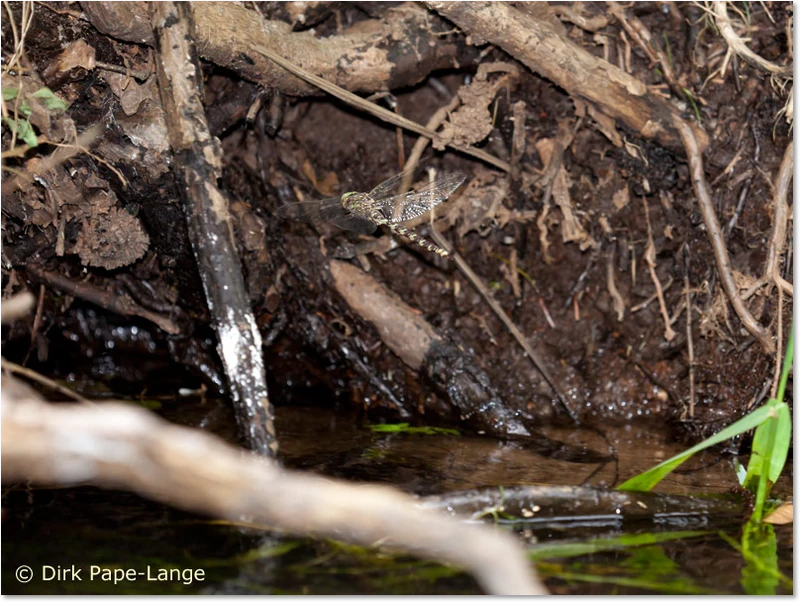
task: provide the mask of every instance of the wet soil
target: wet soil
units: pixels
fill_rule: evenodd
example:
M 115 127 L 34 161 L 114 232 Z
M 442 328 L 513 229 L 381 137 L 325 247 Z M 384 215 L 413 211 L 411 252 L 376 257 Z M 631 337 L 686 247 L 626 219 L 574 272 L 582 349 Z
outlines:
M 473 160 L 450 152 L 427 162 L 445 171 L 461 171 L 476 179 L 462 195 L 484 214 L 471 222 L 459 208 L 440 210 L 441 224 L 458 224 L 445 234 L 537 350 L 584 423 L 622 424 L 649 418 L 691 438 L 715 431 L 761 400 L 773 374 L 774 361 L 746 336 L 724 301 L 707 236 L 702 226 L 684 159 L 647 140 L 629 138 L 634 147 L 616 147 L 587 119 L 576 119 L 573 101 L 552 84 L 528 72 L 507 80 L 491 103 L 493 128 L 481 145 L 502 158 L 509 157 L 513 133 L 512 105 L 526 102 L 525 150 L 520 159 L 521 179 L 505 190 L 503 210 L 531 211 L 546 221 L 503 219 L 497 208 L 480 207 L 487 183 L 504 181 Z M 279 204 L 347 190 L 366 190 L 399 170 L 415 139 L 328 98 L 261 97 L 264 107 L 253 123 L 242 118 L 258 90 L 231 72 L 207 65 L 207 103 L 224 150 L 224 185 L 235 205 L 248 289 L 267 343 L 266 352 L 273 404 L 290 402 L 293 386 L 304 380 L 369 411 L 375 408 L 451 421 L 458 414 L 388 350 L 371 327 L 342 304 L 326 279 L 326 257 L 356 241 L 333 228 L 315 232 L 306 226 L 274 221 L 271 215 Z M 168 170 L 146 171 L 129 162 L 118 165 L 131 184 L 123 189 L 104 167 L 79 160 L 86 173 L 96 172 L 124 206 L 137 212 L 151 240 L 148 254 L 135 265 L 113 271 L 90 270 L 89 281 L 101 287 L 140 282 L 150 290 L 140 302 L 166 307 L 179 316 L 180 335 L 167 337 L 149 322 L 96 315 L 77 301 L 64 305 L 46 289 L 42 327 L 35 337 L 35 352 L 24 342 L 30 323 L 5 332 L 6 350 L 42 372 L 77 378 L 89 373 L 135 384 L 160 379 L 158 362 L 183 364 L 215 391 L 224 391 L 221 370 L 206 342 L 200 352 L 194 333 L 206 330 L 204 300 Z M 736 64 L 739 80 L 716 78 L 703 88 L 699 118 L 716 136 L 705 157 L 721 222 L 737 221 L 726 240 L 734 268 L 745 275 L 759 276 L 772 216 L 769 174 L 774 174 L 790 134 L 786 122 L 777 118 L 783 97 L 752 66 Z M 530 424 L 540 425 L 565 418 L 548 383 L 454 263 L 407 245 L 383 255 L 364 257 L 361 265 L 467 353 L 500 393 L 502 403 Z M 440 72 L 412 88 L 394 91 L 395 112 L 421 123 L 460 90 L 467 70 Z M 707 35 L 691 40 L 673 18 L 644 5 L 634 11 L 643 22 L 667 36 L 687 78 L 698 86 L 712 68 L 688 59 L 718 43 Z M 584 242 L 567 239 L 568 216 L 549 206 L 543 143 L 555 140 L 565 123 L 575 131 L 562 160 L 569 184 L 569 202 Z M 96 120 L 104 106 L 119 112 L 118 89 L 79 70 L 57 89 L 74 100 L 69 111 L 78 124 Z M 40 233 L 38 251 L 31 256 L 31 232 L 5 215 L 6 252 L 20 268 L 33 259 L 75 279 L 83 268 L 74 256 L 55 257 Z M 36 13 L 33 29 L 43 32 L 68 25 L 68 40 L 86 38 L 107 61 L 132 54 L 136 46 L 113 47 L 85 21 L 44 8 Z M 653 235 L 656 271 L 676 333 L 667 340 L 655 286 L 644 257 L 648 244 L 648 219 Z M 752 44 L 779 56 L 786 43 L 778 20 L 774 38 L 756 36 Z M 775 295 L 755 300 L 754 310 L 764 324 L 776 324 Z M 34 65 L 45 67 L 60 47 L 32 42 L 29 52 Z M 141 340 L 116 334 L 131 323 L 147 338 L 148 359 L 140 359 Z M 654 77 L 634 51 L 631 69 L 648 84 Z M 688 282 L 695 316 L 687 337 L 684 304 Z M 129 367 L 110 360 L 104 350 L 112 348 L 131 358 Z M 609 283 L 609 272 L 626 308 L 620 319 Z M 364 20 L 366 13 L 342 9 L 345 22 Z M 123 138 L 106 142 L 105 150 L 128 148 Z M 575 29 L 572 37 L 589 47 L 587 33 Z M 333 23 L 334 11 L 317 24 L 324 29 Z M 783 328 L 788 327 L 791 305 L 784 306 Z M 362 355 L 357 367 L 346 347 Z M 688 23 L 700 17 L 686 6 Z M 483 62 L 505 58 L 494 51 Z M 68 357 L 88 366 L 68 366 Z M 695 354 L 690 368 L 689 337 Z M 126 120 L 148 119 L 134 112 Z M 508 269 L 513 254 L 517 274 Z M 13 275 L 26 280 L 24 268 Z M 331 335 L 344 328 L 346 338 Z

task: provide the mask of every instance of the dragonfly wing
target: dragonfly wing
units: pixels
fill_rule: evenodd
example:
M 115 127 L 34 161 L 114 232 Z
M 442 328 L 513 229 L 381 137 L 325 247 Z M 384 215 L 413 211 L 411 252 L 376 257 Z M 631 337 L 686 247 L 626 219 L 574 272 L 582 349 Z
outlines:
M 339 227 L 356 233 L 365 234 L 370 234 L 376 231 L 377 226 L 373 221 L 356 216 L 343 210 L 343 214 L 338 215 L 327 220 L 329 222 Z
M 443 176 L 415 191 L 382 199 L 374 197 L 372 191 L 370 195 L 373 199 L 373 206 L 386 221 L 390 223 L 404 222 L 425 214 L 449 197 L 466 179 L 466 175 L 459 173 L 451 173 Z
M 420 161 L 417 166 L 411 169 L 407 169 L 384 181 L 370 191 L 369 195 L 373 198 L 379 199 L 384 197 L 397 196 L 400 194 L 400 187 L 405 177 L 411 172 L 410 184 L 414 181 L 413 175 L 429 164 L 431 157 L 429 157 Z
M 398 189 L 402 182 L 408 171 L 401 172 L 379 184 L 369 192 L 369 196 L 376 200 L 384 197 L 397 196 L 398 194 Z
M 278 208 L 274 215 L 282 219 L 288 219 L 315 224 L 331 223 L 341 228 L 360 233 L 368 234 L 376 231 L 376 226 L 372 221 L 353 215 L 344 208 L 339 198 L 331 198 L 327 199 L 297 202 L 284 205 Z
M 275 211 L 274 215 L 281 219 L 287 219 L 300 221 L 308 223 L 318 223 L 323 221 L 322 216 L 323 211 L 326 210 L 326 204 L 330 199 L 322 201 L 317 200 L 289 203 L 280 207 Z

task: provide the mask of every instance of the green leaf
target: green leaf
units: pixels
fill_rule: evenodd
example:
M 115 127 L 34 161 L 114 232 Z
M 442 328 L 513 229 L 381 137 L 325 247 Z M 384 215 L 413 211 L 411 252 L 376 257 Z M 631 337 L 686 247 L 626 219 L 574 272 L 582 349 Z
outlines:
M 756 429 L 752 445 L 752 452 L 747 468 L 747 472 L 743 486 L 755 494 L 752 518 L 760 522 L 770 489 L 780 475 L 786 461 L 791 443 L 791 416 L 788 406 L 783 401 L 788 375 L 792 368 L 793 352 L 793 322 L 787 342 L 786 351 L 776 399 L 770 399 L 764 407 L 769 410 L 769 418 Z
M 738 483 L 743 486 L 746 478 L 747 473 L 747 469 L 737 460 L 739 459 L 734 458 L 734 464 Z
M 786 346 L 786 352 L 784 357 L 784 361 L 776 399 L 783 402 L 784 395 L 789 373 L 792 371 L 793 359 L 793 321 L 792 321 Z
M 781 473 L 785 464 L 791 442 L 791 417 L 788 405 L 781 402 L 777 409 L 776 430 L 771 459 L 768 472 L 768 477 L 773 483 L 777 480 Z
M 630 479 L 621 484 L 617 489 L 623 491 L 649 491 L 668 474 L 696 453 L 722 442 L 735 436 L 746 432 L 756 427 L 768 419 L 772 410 L 771 406 L 764 406 L 752 412 L 713 436 L 685 451 L 661 463 L 653 468 Z
M 18 88 L 15 88 L 2 88 L 2 97 L 3 101 L 7 101 L 14 100 L 18 96 L 19 90 Z
M 67 104 L 53 93 L 49 88 L 44 87 L 31 94 L 32 97 L 40 99 L 44 101 L 45 108 L 50 111 L 65 111 L 67 108 Z
M 34 147 L 38 146 L 38 142 L 36 134 L 31 125 L 27 120 L 19 120 L 8 117 L 3 117 L 3 120 L 12 131 L 30 147 Z
M 459 436 L 460 432 L 458 430 L 439 427 L 426 426 L 414 427 L 410 426 L 409 423 L 396 423 L 392 424 L 386 424 L 370 425 L 369 428 L 375 433 L 400 433 L 426 435 L 452 435 Z
M 778 557 L 777 542 L 773 526 L 756 521 L 751 517 L 744 526 L 740 545 L 725 533 L 719 533 L 720 537 L 741 554 L 745 562 L 742 572 L 741 584 L 747 593 L 753 595 L 775 595 L 779 584 L 792 591 L 794 582 L 780 571 Z

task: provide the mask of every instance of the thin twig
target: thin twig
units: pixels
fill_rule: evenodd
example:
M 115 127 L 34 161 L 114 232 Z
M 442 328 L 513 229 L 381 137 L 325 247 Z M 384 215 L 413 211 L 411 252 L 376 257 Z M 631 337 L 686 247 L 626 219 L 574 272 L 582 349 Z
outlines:
M 636 305 L 631 308 L 630 313 L 636 313 L 642 310 L 647 308 L 652 301 L 656 300 L 658 296 L 656 292 L 652 294 L 642 302 Z M 671 276 L 667 282 L 662 288 L 662 292 L 665 292 L 669 290 L 674 282 L 673 278 Z
M 406 174 L 397 193 L 402 193 L 408 190 L 411 186 L 414 175 L 414 171 L 419 164 L 421 158 L 424 151 L 430 143 L 431 139 L 426 136 L 420 136 L 416 141 L 406 162 L 405 169 Z M 435 131 L 442 124 L 449 114 L 457 108 L 460 103 L 460 97 L 456 95 L 451 99 L 449 104 L 438 109 L 427 122 L 425 127 L 431 131 Z
M 4 358 L 0 358 L 0 366 L 10 373 L 16 374 L 38 383 L 76 401 L 93 407 L 95 404 L 81 395 L 33 370 L 9 361 Z
M 772 353 L 776 350 L 771 334 L 757 322 L 745 305 L 734 280 L 724 237 L 714 209 L 710 191 L 705 177 L 702 159 L 692 128 L 678 116 L 672 120 L 679 133 L 688 157 L 692 182 L 709 239 L 714 251 L 717 268 L 722 285 L 732 305 L 743 325 L 761 344 L 768 353 Z
M 267 48 L 259 45 L 252 45 L 253 49 L 271 60 L 298 77 L 314 85 L 345 102 L 369 113 L 384 121 L 411 131 L 431 139 L 435 137 L 436 133 L 425 127 L 366 100 L 328 81 L 305 70 Z M 510 171 L 510 164 L 480 149 L 472 147 L 452 144 L 448 144 L 449 147 L 484 161 L 506 172 Z
M 653 283 L 655 287 L 660 309 L 665 326 L 664 336 L 667 341 L 671 341 L 676 336 L 676 332 L 672 328 L 670 322 L 669 314 L 667 310 L 662 288 L 655 269 L 656 265 L 656 254 L 654 241 L 652 235 L 652 231 L 647 200 L 643 198 L 648 235 L 648 244 L 644 255 Z
M 490 294 L 488 289 L 482 282 L 478 276 L 458 253 L 453 250 L 450 245 L 433 227 L 430 234 L 437 244 L 451 253 L 451 257 L 459 268 L 482 296 L 489 306 L 501 320 L 512 335 L 517 341 L 553 390 L 561 404 L 575 423 L 580 423 L 577 414 L 567 401 L 567 397 L 561 390 L 556 381 L 551 375 L 544 362 L 537 352 L 533 349 L 520 331 L 502 308 Z
M 88 128 L 78 136 L 74 143 L 56 145 L 58 148 L 38 162 L 34 168 L 28 167 L 26 171 L 9 181 L 3 183 L 3 192 L 4 201 L 11 198 L 12 193 L 34 181 L 35 177 L 54 169 L 69 159 L 87 150 L 103 133 L 104 128 L 103 124 L 95 124 Z M 127 184 L 123 179 L 123 184 Z
M 688 414 L 690 419 L 694 419 L 695 395 L 695 366 L 693 342 L 691 324 L 692 309 L 691 300 L 691 291 L 689 279 L 689 251 L 687 245 L 685 249 L 685 265 L 684 284 L 686 300 L 686 325 L 687 347 L 689 367 L 689 407 Z

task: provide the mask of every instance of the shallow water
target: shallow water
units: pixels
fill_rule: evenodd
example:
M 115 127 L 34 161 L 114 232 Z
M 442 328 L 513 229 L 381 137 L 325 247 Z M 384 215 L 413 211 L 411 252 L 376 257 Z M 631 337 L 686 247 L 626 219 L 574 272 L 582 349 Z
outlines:
M 104 491 L 88 487 L 57 490 L 16 487 L 3 490 L 2 593 L 161 593 L 472 594 L 481 592 L 472 578 L 451 567 L 329 541 L 316 541 L 269 534 L 176 511 L 130 494 Z M 665 434 L 631 426 L 592 430 L 548 429 L 538 442 L 527 444 L 444 434 L 377 433 L 354 417 L 321 408 L 278 408 L 277 423 L 285 466 L 352 480 L 391 484 L 413 494 L 430 495 L 473 489 L 545 484 L 610 488 L 681 450 L 683 446 L 667 442 Z M 515 531 L 526 545 L 548 587 L 555 593 L 572 594 L 698 593 L 737 594 L 760 587 L 780 593 L 791 592 L 788 582 L 755 582 L 740 553 L 733 547 L 740 539 L 742 520 L 736 519 L 709 529 L 693 524 L 648 522 L 626 525 L 591 520 L 545 523 L 501 520 L 500 527 Z M 691 460 L 657 489 L 665 494 L 724 494 L 736 488 L 734 458 L 709 452 Z M 204 406 L 165 401 L 159 413 L 174 421 L 203 426 L 232 439 L 230 413 L 225 403 L 208 400 Z M 792 575 L 792 527 L 775 528 L 775 570 Z M 33 568 L 34 579 L 22 585 L 14 572 L 23 564 Z M 134 569 L 137 577 L 113 583 L 114 569 Z M 777 484 L 773 494 L 784 498 L 792 494 L 789 478 Z

